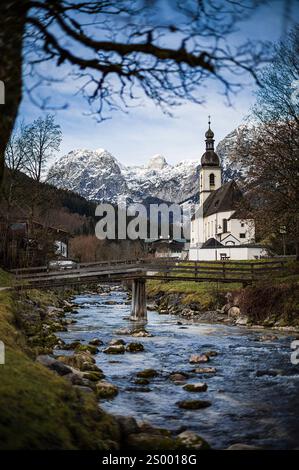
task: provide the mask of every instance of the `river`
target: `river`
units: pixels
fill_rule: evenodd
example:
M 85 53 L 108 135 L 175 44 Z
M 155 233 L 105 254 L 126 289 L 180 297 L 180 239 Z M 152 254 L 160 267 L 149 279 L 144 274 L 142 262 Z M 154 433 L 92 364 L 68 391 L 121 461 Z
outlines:
M 144 346 L 144 352 L 110 355 L 99 352 L 95 357 L 98 366 L 103 369 L 106 379 L 119 387 L 119 393 L 115 398 L 101 401 L 101 407 L 113 414 L 131 415 L 140 420 L 148 421 L 155 425 L 170 429 L 188 428 L 195 431 L 209 442 L 213 448 L 225 448 L 234 443 L 244 443 L 271 449 L 286 449 L 299 447 L 299 366 L 292 365 L 290 361 L 292 334 L 275 333 L 277 338 L 270 341 L 260 341 L 261 337 L 270 332 L 220 324 L 205 324 L 184 320 L 179 325 L 177 316 L 159 314 L 153 311 L 149 312 L 146 329 L 153 337 L 137 338 L 116 335 L 116 329 L 134 327 L 128 318 L 130 311 L 126 292 L 119 290 L 96 295 L 90 294 L 76 296 L 73 300 L 78 306 L 78 312 L 67 314 L 77 322 L 69 326 L 69 330 L 59 335 L 67 342 L 77 339 L 87 342 L 94 338 L 102 339 L 105 347 L 112 338 L 122 338 L 127 342 L 141 342 Z M 169 374 L 175 371 L 190 372 L 196 366 L 189 364 L 189 356 L 194 353 L 202 353 L 209 350 L 217 351 L 219 355 L 211 358 L 208 364 L 198 364 L 203 367 L 210 366 L 217 368 L 216 374 L 194 375 L 189 376 L 188 383 L 207 382 L 208 388 L 207 392 L 193 393 L 185 391 L 181 385 L 177 385 L 169 380 Z M 211 401 L 212 405 L 208 408 L 195 411 L 179 409 L 176 401 L 197 398 Z M 159 376 L 150 380 L 149 391 L 144 391 L 145 386 L 133 384 L 137 372 L 147 368 L 157 369 Z M 267 375 L 257 376 L 257 371 L 275 370 L 276 376 Z

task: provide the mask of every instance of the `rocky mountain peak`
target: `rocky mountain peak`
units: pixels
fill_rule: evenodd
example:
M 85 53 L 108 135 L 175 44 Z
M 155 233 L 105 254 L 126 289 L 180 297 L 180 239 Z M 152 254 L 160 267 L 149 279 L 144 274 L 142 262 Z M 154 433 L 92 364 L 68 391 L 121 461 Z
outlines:
M 147 168 L 155 170 L 160 170 L 167 166 L 168 165 L 166 160 L 165 157 L 159 154 L 157 154 L 150 158 Z

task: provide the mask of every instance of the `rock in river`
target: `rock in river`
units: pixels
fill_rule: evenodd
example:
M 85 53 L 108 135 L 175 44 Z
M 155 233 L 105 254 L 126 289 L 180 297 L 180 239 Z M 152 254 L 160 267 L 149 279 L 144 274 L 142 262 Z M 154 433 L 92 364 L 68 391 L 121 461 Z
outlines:
M 117 386 L 113 384 L 103 380 L 97 382 L 95 386 L 96 395 L 100 398 L 111 398 L 117 395 L 118 394 L 118 390 Z
M 126 351 L 131 352 L 139 352 L 144 351 L 144 347 L 141 343 L 135 342 L 131 342 L 133 343 L 129 343 L 126 347 Z
M 206 400 L 185 400 L 177 402 L 177 404 L 179 407 L 180 408 L 190 410 L 196 410 L 205 408 L 211 406 L 211 402 L 210 402 Z
M 158 372 L 156 370 L 152 369 L 146 369 L 142 371 L 141 371 L 136 374 L 138 378 L 153 378 L 158 376 Z
M 89 341 L 89 345 L 95 346 L 99 346 L 103 344 L 103 341 L 97 338 L 95 338 Z
M 196 368 L 191 371 L 198 374 L 207 374 L 216 373 L 216 368 L 214 367 L 204 367 L 202 368 Z
M 147 385 L 151 382 L 148 379 L 144 378 L 136 378 L 134 381 L 135 384 L 140 385 Z
M 132 333 L 132 336 L 135 337 L 152 337 L 153 335 L 145 330 L 139 330 L 141 331 L 136 331 Z
M 194 432 L 192 431 L 186 430 L 178 435 L 177 438 L 180 442 L 184 448 L 198 450 L 209 449 L 209 447 L 208 443 Z
M 80 344 L 74 349 L 78 352 L 90 352 L 91 354 L 95 354 L 99 352 L 99 349 L 95 346 L 88 344 Z
M 113 339 L 110 341 L 109 340 L 109 344 L 110 346 L 125 345 L 125 341 L 122 339 L 115 338 Z
M 219 352 L 212 350 L 208 351 L 204 354 L 210 358 L 211 357 L 215 357 L 219 354 L 217 353 Z
M 209 357 L 205 354 L 192 354 L 190 357 L 189 362 L 192 363 L 202 363 L 207 362 L 209 361 Z
M 169 378 L 170 380 L 176 383 L 181 383 L 186 381 L 187 377 L 185 374 L 179 372 L 175 373 L 177 372 L 173 373 L 169 376 Z
M 102 351 L 106 354 L 124 354 L 125 350 L 125 346 L 122 344 L 118 344 L 120 345 L 113 345 L 109 346 Z
M 197 382 L 199 383 L 192 383 L 184 385 L 183 389 L 189 392 L 204 392 L 206 391 L 208 387 L 206 383 L 202 382 Z

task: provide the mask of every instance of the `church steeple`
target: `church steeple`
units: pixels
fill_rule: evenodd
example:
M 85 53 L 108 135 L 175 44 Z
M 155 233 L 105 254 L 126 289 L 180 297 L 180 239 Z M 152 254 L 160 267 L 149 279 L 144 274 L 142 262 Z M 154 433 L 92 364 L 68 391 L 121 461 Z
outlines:
M 206 150 L 201 159 L 200 182 L 200 204 L 201 206 L 213 190 L 217 190 L 221 185 L 221 171 L 220 160 L 218 156 L 214 150 L 214 133 L 211 129 L 211 120 L 209 115 L 208 124 L 208 129 L 205 134 Z
M 206 140 L 205 139 L 206 145 L 206 151 L 203 155 L 201 161 L 201 163 L 202 167 L 206 166 L 210 166 L 219 167 L 220 165 L 220 161 L 218 155 L 215 153 L 214 148 L 214 133 L 211 129 L 210 126 L 211 122 L 209 114 L 209 118 L 208 123 L 209 127 L 205 134 Z
M 208 119 L 209 119 L 208 122 L 209 127 L 206 133 L 205 132 L 206 141 L 205 139 L 206 145 L 206 150 L 214 150 L 214 134 L 210 127 L 211 121 L 210 119 L 211 117 L 209 114 Z

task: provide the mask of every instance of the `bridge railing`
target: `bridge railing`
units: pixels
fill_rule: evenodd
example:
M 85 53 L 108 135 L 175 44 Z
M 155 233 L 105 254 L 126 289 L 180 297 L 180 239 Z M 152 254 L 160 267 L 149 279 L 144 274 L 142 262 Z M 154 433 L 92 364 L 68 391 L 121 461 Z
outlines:
M 45 271 L 43 266 L 38 272 L 38 268 L 24 269 L 15 276 L 20 286 L 22 282 L 28 285 L 51 285 L 72 283 L 96 282 L 102 280 L 118 280 L 118 281 L 140 277 L 153 279 L 182 281 L 213 282 L 239 282 L 243 283 L 260 279 L 266 277 L 279 275 L 284 273 L 286 266 L 286 262 L 282 260 L 263 261 L 255 262 L 231 262 L 223 261 L 213 262 L 191 261 L 180 261 L 167 258 L 145 258 L 137 260 L 117 260 L 106 262 L 83 263 L 80 268 L 55 271 Z

